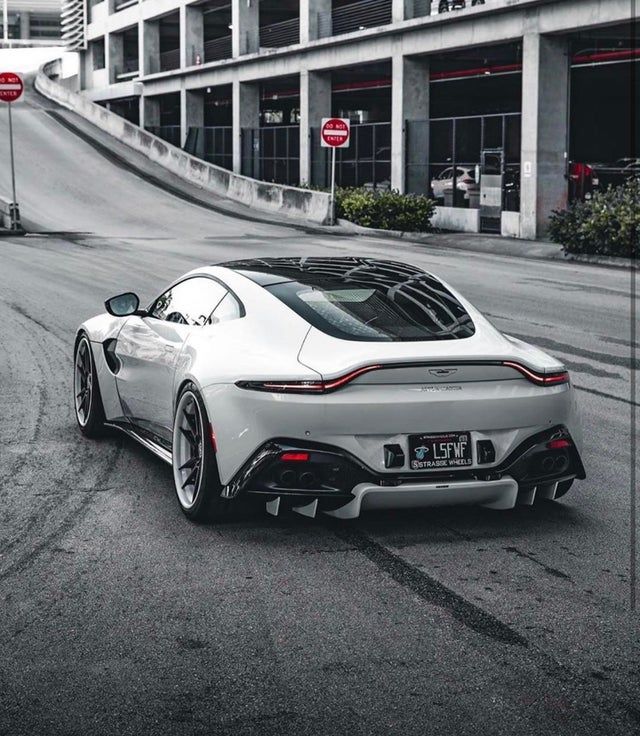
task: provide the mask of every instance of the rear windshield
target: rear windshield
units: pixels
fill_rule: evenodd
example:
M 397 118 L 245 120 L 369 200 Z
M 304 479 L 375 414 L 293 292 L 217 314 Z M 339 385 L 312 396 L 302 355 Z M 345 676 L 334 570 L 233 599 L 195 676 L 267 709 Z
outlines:
M 390 287 L 373 284 L 366 285 L 337 283 L 324 285 L 312 285 L 291 281 L 265 287 L 273 294 L 312 325 L 327 334 L 339 338 L 357 341 L 421 341 L 459 339 L 473 335 L 475 330 L 472 320 L 458 300 L 435 278 L 425 274 Z

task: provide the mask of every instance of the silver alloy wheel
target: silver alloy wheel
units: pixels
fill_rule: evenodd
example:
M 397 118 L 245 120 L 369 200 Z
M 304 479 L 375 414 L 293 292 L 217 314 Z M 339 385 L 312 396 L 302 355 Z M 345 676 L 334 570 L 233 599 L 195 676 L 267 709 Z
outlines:
M 202 414 L 194 394 L 190 391 L 185 391 L 181 397 L 176 412 L 173 436 L 173 471 L 177 495 L 182 506 L 186 509 L 192 508 L 196 501 L 200 488 L 202 477 L 203 451 L 203 440 L 204 436 Z
M 85 427 L 89 419 L 91 407 L 91 403 L 93 388 L 93 379 L 91 350 L 87 338 L 83 337 L 79 342 L 76 352 L 74 375 L 74 385 L 75 409 L 78 422 L 83 427 Z

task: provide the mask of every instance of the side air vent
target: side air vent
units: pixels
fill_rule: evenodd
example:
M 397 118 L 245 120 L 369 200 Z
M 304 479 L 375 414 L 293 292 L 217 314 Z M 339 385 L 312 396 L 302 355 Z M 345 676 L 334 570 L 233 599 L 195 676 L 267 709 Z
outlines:
M 103 343 L 103 350 L 107 364 L 112 373 L 117 374 L 121 368 L 121 364 L 115 352 L 117 343 L 117 339 L 109 339 Z

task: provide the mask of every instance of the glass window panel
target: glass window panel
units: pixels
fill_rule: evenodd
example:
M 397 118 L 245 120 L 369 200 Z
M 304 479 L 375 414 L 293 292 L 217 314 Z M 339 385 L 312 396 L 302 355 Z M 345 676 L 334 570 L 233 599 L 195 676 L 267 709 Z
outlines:
M 481 134 L 481 118 L 471 118 L 469 119 L 459 119 L 456 123 L 456 160 L 460 163 L 474 164 L 480 162 Z

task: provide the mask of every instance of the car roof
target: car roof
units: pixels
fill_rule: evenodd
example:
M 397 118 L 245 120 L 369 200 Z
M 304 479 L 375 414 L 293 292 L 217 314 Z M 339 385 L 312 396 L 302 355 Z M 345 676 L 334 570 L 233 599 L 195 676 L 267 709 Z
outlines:
M 361 257 L 275 257 L 239 260 L 216 264 L 220 267 L 232 270 L 245 276 L 257 284 L 266 287 L 281 283 L 294 282 L 327 288 L 358 284 L 373 286 L 380 288 L 393 288 L 409 281 L 424 280 L 438 281 L 434 276 L 415 266 L 400 262 Z

